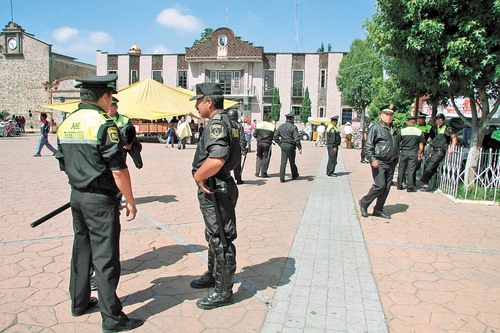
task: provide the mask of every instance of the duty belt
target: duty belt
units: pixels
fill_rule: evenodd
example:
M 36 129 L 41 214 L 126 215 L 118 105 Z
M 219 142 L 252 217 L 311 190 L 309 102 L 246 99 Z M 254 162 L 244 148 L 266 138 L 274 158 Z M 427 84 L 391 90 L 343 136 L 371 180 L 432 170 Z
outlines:
M 109 196 L 116 196 L 117 192 L 107 189 L 96 188 L 92 186 L 88 186 L 87 188 L 72 188 L 80 192 L 92 193 L 101 194 Z

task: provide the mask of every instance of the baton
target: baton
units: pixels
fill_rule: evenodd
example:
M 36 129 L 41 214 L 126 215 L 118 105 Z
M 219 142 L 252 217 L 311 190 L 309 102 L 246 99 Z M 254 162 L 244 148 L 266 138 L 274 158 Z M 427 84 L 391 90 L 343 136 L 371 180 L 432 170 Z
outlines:
M 224 247 L 227 247 L 227 241 L 225 236 L 224 225 L 222 220 L 222 216 L 218 202 L 216 196 L 216 192 L 227 193 L 227 188 L 223 187 L 219 189 L 216 188 L 215 183 L 213 177 L 209 177 L 208 182 L 210 187 L 211 197 L 214 205 L 215 215 L 216 213 L 216 218 L 219 229 L 219 234 L 221 241 Z
M 62 206 L 51 212 L 33 222 L 29 225 L 33 228 L 43 223 L 53 217 L 59 214 L 70 207 L 70 201 Z
M 247 155 L 246 153 L 244 156 L 244 157 L 241 167 L 241 174 L 243 171 L 243 169 L 246 161 Z

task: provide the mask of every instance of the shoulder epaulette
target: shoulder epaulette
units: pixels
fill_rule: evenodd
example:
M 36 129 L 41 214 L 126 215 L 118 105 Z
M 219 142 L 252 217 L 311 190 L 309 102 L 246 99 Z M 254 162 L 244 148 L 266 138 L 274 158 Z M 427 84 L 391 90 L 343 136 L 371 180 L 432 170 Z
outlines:
M 111 121 L 109 120 L 113 121 L 113 120 L 108 114 L 104 112 L 100 112 L 100 115 L 107 121 Z
M 213 116 L 212 119 L 215 120 L 220 120 L 221 119 L 221 115 L 219 114 L 217 114 Z

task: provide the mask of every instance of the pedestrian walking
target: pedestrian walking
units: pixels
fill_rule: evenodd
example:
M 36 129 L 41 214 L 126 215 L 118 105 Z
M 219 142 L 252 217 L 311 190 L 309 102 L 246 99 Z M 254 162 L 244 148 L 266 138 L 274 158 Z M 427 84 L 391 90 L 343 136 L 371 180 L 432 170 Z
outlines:
M 40 137 L 37 146 L 35 154 L 32 156 L 37 157 L 41 157 L 41 151 L 44 146 L 46 146 L 54 155 L 57 151 L 57 149 L 52 146 L 49 142 L 48 139 L 48 135 L 50 131 L 50 123 L 47 119 L 47 114 L 45 113 L 41 113 L 40 118 L 41 123 L 40 132 Z
M 293 180 L 297 179 L 299 176 L 298 169 L 295 163 L 296 153 L 296 148 L 298 148 L 299 154 L 302 154 L 302 148 L 298 132 L 298 130 L 293 121 L 295 113 L 291 112 L 285 115 L 286 118 L 286 122 L 277 128 L 272 139 L 280 146 L 281 150 L 280 179 L 281 184 L 285 182 L 285 174 L 287 161 L 289 161 Z
M 384 212 L 384 206 L 392 185 L 395 168 L 398 162 L 400 136 L 396 128 L 392 126 L 394 115 L 393 105 L 383 107 L 381 114 L 381 120 L 375 124 L 369 129 L 364 148 L 364 155 L 368 160 L 371 166 L 374 183 L 368 193 L 359 201 L 361 216 L 368 217 L 368 208 L 372 202 L 376 199 L 376 203 L 372 215 L 383 218 L 389 219 L 392 217 Z
M 257 142 L 256 161 L 256 171 L 255 176 L 258 177 L 268 178 L 269 176 L 267 172 L 269 166 L 272 150 L 272 143 L 276 126 L 269 121 L 269 119 L 265 119 L 264 121 L 257 124 L 254 132 L 254 136 Z

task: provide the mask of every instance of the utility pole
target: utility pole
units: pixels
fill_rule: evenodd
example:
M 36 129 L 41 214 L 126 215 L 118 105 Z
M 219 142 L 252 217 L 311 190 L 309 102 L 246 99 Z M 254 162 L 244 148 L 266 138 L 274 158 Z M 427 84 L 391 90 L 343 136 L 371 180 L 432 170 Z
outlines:
M 228 0 L 226 0 L 226 27 L 228 27 Z
M 298 13 L 299 8 L 298 1 L 299 0 L 296 0 L 296 6 L 295 4 L 296 9 L 295 14 L 295 51 L 297 54 L 298 50 L 298 46 L 299 32 Z

